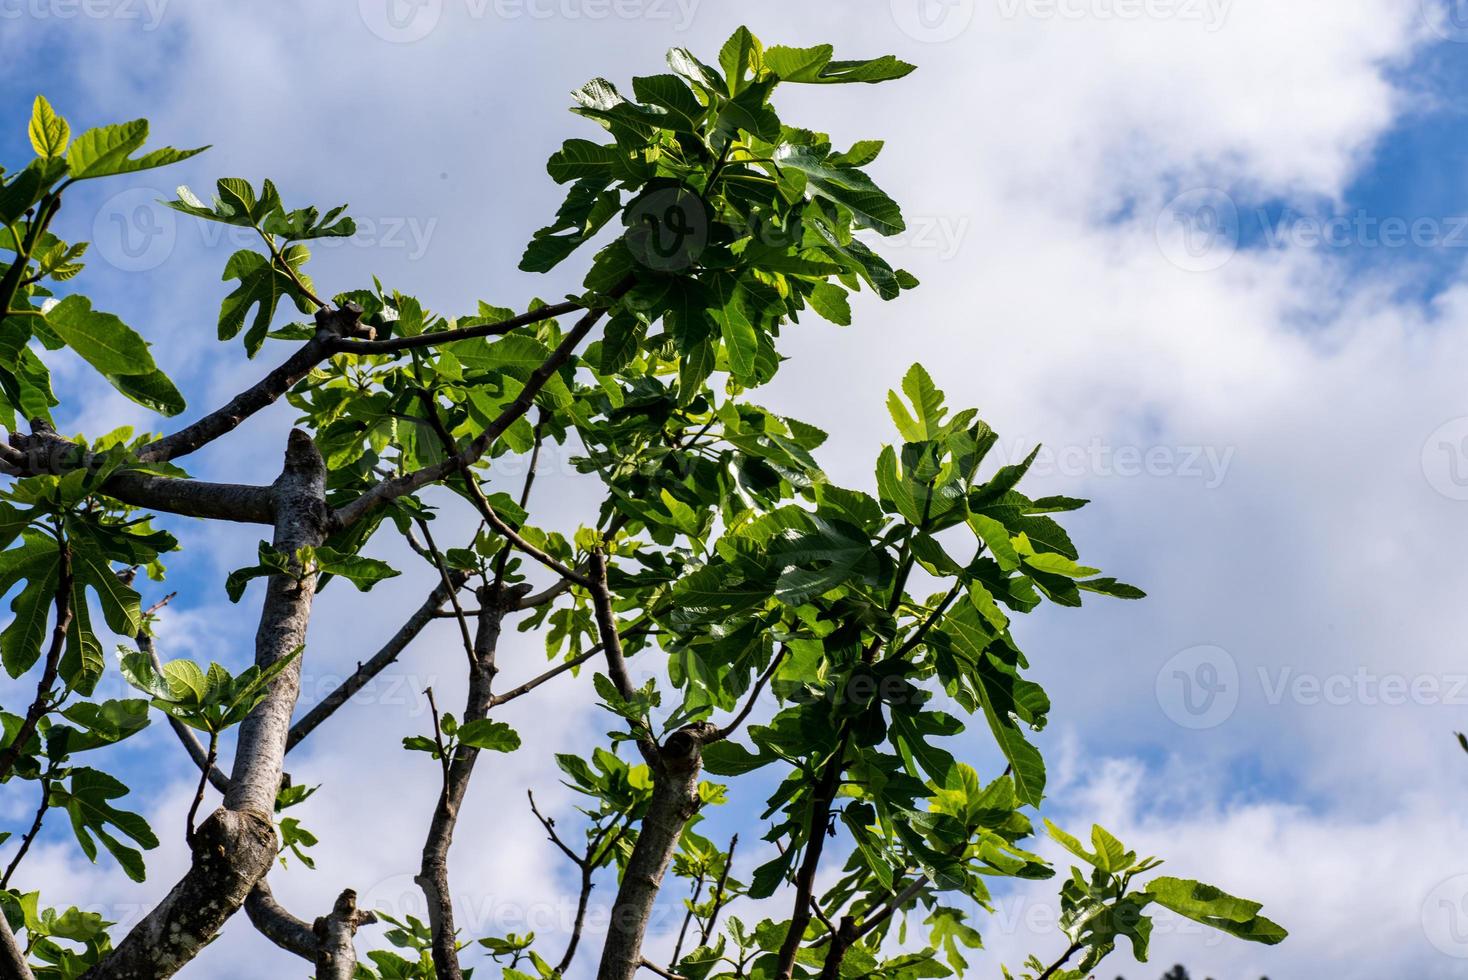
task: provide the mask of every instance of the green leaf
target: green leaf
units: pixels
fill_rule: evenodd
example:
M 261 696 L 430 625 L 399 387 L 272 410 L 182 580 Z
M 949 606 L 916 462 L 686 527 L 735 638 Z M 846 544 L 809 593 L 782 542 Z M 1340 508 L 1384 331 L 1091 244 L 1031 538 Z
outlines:
M 1075 582 L 1079 589 L 1123 599 L 1133 600 L 1145 598 L 1147 594 L 1140 589 L 1108 577 Z
M 596 178 L 609 183 L 614 176 L 614 167 L 621 154 L 615 146 L 602 145 L 580 138 L 565 141 L 561 149 L 552 155 L 547 162 L 547 171 L 555 182 L 559 183 L 586 178 Z
M 915 66 L 889 55 L 873 59 L 861 60 L 833 61 L 826 65 L 814 79 L 791 79 L 798 81 L 809 81 L 825 84 L 848 83 L 874 83 L 901 78 L 915 70 Z
M 745 27 L 740 26 L 722 46 L 719 56 L 719 63 L 725 74 L 729 96 L 736 96 L 751 78 L 757 78 L 762 65 L 763 44 Z
M 168 376 L 159 369 L 147 373 L 126 375 L 106 374 L 106 378 L 118 391 L 131 400 L 161 414 L 171 417 L 180 414 L 187 406 L 184 397 Z
M 861 171 L 854 168 L 841 168 L 830 165 L 813 147 L 784 144 L 775 150 L 773 156 L 778 166 L 802 172 L 806 177 L 806 196 L 814 198 L 825 198 L 839 205 L 850 213 L 857 228 L 870 228 L 887 237 L 905 231 L 905 224 L 898 205 Z
M 164 166 L 189 158 L 203 151 L 206 147 L 182 151 L 171 148 L 160 149 L 134 159 L 130 155 L 143 144 L 148 134 L 148 123 L 144 118 L 129 122 L 85 130 L 72 142 L 67 157 L 67 164 L 70 175 L 78 180 L 128 173 Z
M 742 381 L 754 380 L 758 340 L 756 330 L 743 311 L 739 289 L 727 289 L 728 283 L 717 277 L 710 284 L 710 291 L 715 295 L 717 305 L 709 309 L 709 315 L 719 324 L 732 375 Z
M 14 561 L 25 563 L 15 567 L 25 578 L 25 587 L 11 602 L 12 620 L 0 635 L 0 654 L 7 672 L 13 677 L 20 677 L 40 658 L 50 612 L 54 603 L 59 581 L 59 564 L 54 542 L 48 550 L 39 540 L 33 549 L 29 545 L 24 557 L 8 551 L 7 556 L 16 555 Z
M 31 144 L 37 155 L 44 159 L 55 159 L 65 153 L 70 137 L 70 129 L 65 119 L 56 114 L 48 101 L 41 95 L 37 95 L 33 104 L 33 110 L 29 128 L 29 136 Z
M 314 549 L 319 569 L 324 572 L 347 579 L 360 591 L 369 591 L 376 583 L 385 579 L 397 576 L 401 573 L 383 561 L 355 555 L 344 555 L 327 546 L 321 546 Z
M 251 358 L 262 346 L 281 297 L 292 297 L 301 313 L 308 312 L 309 302 L 301 295 L 290 277 L 265 256 L 248 249 L 243 249 L 234 253 L 227 262 L 222 278 L 227 281 L 238 280 L 240 284 L 222 301 L 218 325 L 219 340 L 228 340 L 237 335 L 244 326 L 252 308 L 256 310 L 245 337 L 246 352 Z M 287 266 L 299 273 L 299 268 L 309 256 L 309 251 L 303 245 L 293 245 L 282 253 Z
M 850 325 L 852 321 L 850 304 L 846 291 L 839 286 L 832 283 L 816 283 L 807 299 L 810 305 L 821 316 L 832 323 L 843 326 Z
M 633 78 L 633 90 L 636 97 L 643 102 L 664 110 L 666 122 L 661 124 L 665 128 L 675 131 L 693 134 L 697 133 L 707 110 L 688 87 L 678 76 L 669 74 Z
M 109 802 L 128 794 L 128 788 L 110 775 L 91 768 L 81 767 L 72 769 L 68 787 L 64 789 L 53 783 L 50 799 L 51 806 L 64 807 L 70 817 L 73 830 L 83 851 L 89 859 L 95 861 L 97 853 L 95 836 L 120 864 L 131 879 L 140 882 L 145 878 L 144 862 L 139 851 L 122 843 L 109 828 L 113 828 L 145 849 L 157 848 L 159 842 L 145 820 L 137 814 L 117 809 Z
M 115 315 L 92 310 L 90 300 L 80 295 L 71 295 L 62 300 L 45 315 L 46 324 L 78 354 L 105 375 L 147 374 L 156 369 L 146 342 Z
M 490 719 L 477 719 L 463 724 L 458 730 L 457 736 L 460 742 L 482 749 L 500 752 L 513 752 L 521 746 L 521 740 L 517 732 L 508 724 Z
M 783 80 L 791 82 L 818 82 L 821 72 L 831 60 L 834 50 L 829 43 L 807 48 L 795 48 L 783 46 L 775 46 L 767 49 L 764 54 L 764 64 Z
M 1163 876 L 1152 880 L 1147 885 L 1146 894 L 1151 900 L 1187 918 L 1213 927 L 1245 940 L 1271 945 L 1281 942 L 1288 935 L 1285 929 L 1258 914 L 1262 906 L 1258 903 L 1232 896 L 1215 887 L 1196 881 Z
M 943 392 L 937 389 L 927 371 L 919 364 L 914 363 L 905 376 L 901 386 L 914 407 L 916 417 L 909 414 L 895 391 L 889 393 L 888 403 L 889 413 L 904 439 L 909 442 L 934 441 L 943 435 L 943 418 L 946 412 Z

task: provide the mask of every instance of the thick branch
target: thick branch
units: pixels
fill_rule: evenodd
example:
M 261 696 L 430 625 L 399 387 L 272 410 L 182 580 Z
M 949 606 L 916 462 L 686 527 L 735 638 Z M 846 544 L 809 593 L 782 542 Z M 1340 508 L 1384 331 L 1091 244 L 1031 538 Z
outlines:
M 4 915 L 0 912 L 0 974 L 11 980 L 34 980 L 34 975 L 29 966 L 22 950 Z
M 414 877 L 426 895 L 432 939 L 432 955 L 437 977 L 461 980 L 462 971 L 458 960 L 455 923 L 448 878 L 448 854 L 459 814 L 480 749 L 460 740 L 446 768 L 445 778 L 422 851 L 419 875 Z M 478 596 L 481 606 L 474 643 L 468 690 L 461 726 L 486 717 L 492 702 L 492 683 L 497 670 L 495 659 L 503 616 L 527 589 L 522 586 L 510 593 L 484 587 Z
M 334 352 L 333 342 L 355 329 L 361 311 L 350 306 L 340 310 L 321 310 L 316 313 L 317 333 L 289 358 L 254 385 L 232 398 L 228 403 L 175 433 L 145 445 L 139 452 L 139 460 L 145 462 L 163 462 L 189 454 L 234 429 L 248 418 L 274 403 Z
M 317 956 L 317 939 L 311 925 L 295 916 L 282 906 L 275 898 L 267 880 L 263 877 L 250 893 L 243 906 L 250 921 L 259 932 L 277 946 L 314 963 Z
M 298 657 L 275 677 L 267 694 L 240 725 L 230 790 L 224 804 L 233 810 L 252 809 L 267 815 L 272 813 L 279 785 L 290 722 L 299 691 L 302 658 Z M 293 429 L 286 457 L 286 468 L 275 484 L 277 518 L 273 546 L 278 551 L 293 556 L 303 547 L 320 545 L 325 535 L 325 465 L 315 445 L 303 431 Z M 255 665 L 263 669 L 303 648 L 317 577 L 297 568 L 297 575 L 269 576 L 256 642 Z
M 638 839 L 626 866 L 613 907 L 597 980 L 631 980 L 643 963 L 642 944 L 662 880 L 684 827 L 697 811 L 702 744 L 712 727 L 701 723 L 678 730 L 653 752 L 650 760 L 654 783 L 651 801 L 640 826 Z
M 139 472 L 124 471 L 112 475 L 103 483 L 102 490 L 117 500 L 143 508 L 197 518 L 270 525 L 274 522 L 272 494 L 269 488 L 242 484 L 224 484 L 157 476 Z
M 172 976 L 212 939 L 270 869 L 279 846 L 271 817 L 281 777 L 286 735 L 299 688 L 301 661 L 298 657 L 280 672 L 239 730 L 234 768 L 222 806 L 200 825 L 191 844 L 193 862 L 181 881 L 132 929 L 116 948 L 84 975 L 87 980 Z M 271 489 L 276 498 L 275 547 L 293 556 L 301 546 L 319 544 L 323 537 L 326 509 L 324 500 L 325 466 L 313 442 L 301 431 L 291 432 L 283 471 Z M 315 575 L 275 575 L 269 579 L 256 638 L 256 664 L 264 667 L 302 648 L 314 590 Z
M 150 509 L 200 518 L 269 524 L 273 523 L 273 501 L 271 488 L 237 484 L 222 484 L 160 476 L 125 470 L 111 474 L 102 485 L 102 491 L 122 502 Z M 57 435 L 50 425 L 41 420 L 33 420 L 30 435 L 11 431 L 3 471 L 16 477 L 46 473 L 61 474 L 95 466 L 93 456 L 76 444 Z
M 348 888 L 339 895 L 330 914 L 317 919 L 312 927 L 317 943 L 315 980 L 352 980 L 356 966 L 356 957 L 353 939 L 359 925 L 376 921 L 376 915 L 369 910 L 359 910 L 356 905 L 356 892 Z
M 83 976 L 83 980 L 127 980 L 170 977 L 187 964 L 241 906 L 257 882 L 269 871 L 276 854 L 277 840 L 270 816 L 254 810 L 237 811 L 221 807 L 202 823 L 195 834 L 192 864 L 182 879 L 143 920 L 131 930 L 119 945 Z

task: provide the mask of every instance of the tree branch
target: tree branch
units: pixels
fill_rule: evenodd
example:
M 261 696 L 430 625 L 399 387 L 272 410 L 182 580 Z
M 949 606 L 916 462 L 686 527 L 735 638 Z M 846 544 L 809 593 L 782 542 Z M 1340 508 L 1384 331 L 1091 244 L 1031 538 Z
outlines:
M 378 921 L 374 912 L 357 908 L 355 891 L 347 888 L 339 895 L 330 914 L 317 919 L 311 928 L 317 943 L 315 980 L 352 980 L 356 967 L 354 937 L 359 925 Z
M 383 340 L 339 339 L 332 344 L 334 351 L 364 355 L 379 355 L 429 347 L 467 339 L 505 334 L 519 327 L 541 322 L 586 308 L 579 302 L 564 302 L 545 306 L 496 323 L 476 325 L 459 329 L 425 333 L 410 337 L 400 337 Z
M 805 852 L 795 880 L 796 892 L 791 921 L 779 953 L 776 974 L 777 980 L 791 980 L 795 959 L 811 917 L 810 907 L 813 896 L 814 882 L 823 848 L 832 804 L 840 787 L 849 732 L 843 730 L 834 753 L 828 760 L 812 797 Z
M 639 965 L 653 973 L 668 980 L 685 980 L 687 979 L 667 969 L 662 968 L 644 958 Z
M 662 880 L 684 827 L 697 811 L 699 804 L 698 786 L 703 741 L 711 732 L 713 727 L 702 722 L 676 731 L 660 746 L 645 750 L 653 777 L 652 796 L 640 826 L 638 838 L 624 870 L 618 894 L 609 917 L 609 927 L 597 976 L 598 980 L 632 980 L 642 963 L 642 944 Z
M 49 787 L 49 780 L 43 776 L 39 781 L 41 790 L 40 803 L 30 827 L 24 836 L 16 853 L 0 879 L 0 891 L 8 888 L 12 875 L 26 854 L 41 828 L 48 807 Z M 0 913 L 2 919 L 4 913 Z
M 322 309 L 315 313 L 317 333 L 279 366 L 249 388 L 233 397 L 228 403 L 180 430 L 143 446 L 138 453 L 139 461 L 146 463 L 164 462 L 189 454 L 239 426 L 242 422 L 275 402 L 336 351 L 335 343 L 356 330 L 361 311 L 349 304 L 340 310 Z
M 724 865 L 714 892 L 712 908 L 709 917 L 701 926 L 699 942 L 700 947 L 707 946 L 718 916 L 724 904 L 725 891 L 732 866 L 739 835 L 735 834 L 731 838 Z
M 293 915 L 275 900 L 267 879 L 262 878 L 250 893 L 244 904 L 247 916 L 256 929 L 274 944 L 311 962 L 316 962 L 318 942 L 311 925 Z
M 447 859 L 458 817 L 480 749 L 461 740 L 455 746 L 451 762 L 445 755 L 445 778 L 422 850 L 419 873 L 415 877 L 427 900 L 434 967 L 438 977 L 450 980 L 462 980 L 462 971 L 458 959 L 453 907 L 449 887 Z M 522 587 L 502 593 L 489 587 L 480 588 L 478 598 L 481 605 L 473 647 L 468 690 L 460 727 L 486 717 L 493 703 L 492 684 L 497 671 L 496 655 L 503 617 L 528 588 Z
M 35 980 L 34 975 L 27 962 L 25 956 L 14 935 L 5 916 L 0 913 L 0 974 L 13 980 Z
M 349 527 L 376 508 L 440 480 L 471 465 L 483 456 L 506 429 L 526 413 L 545 384 L 568 360 L 609 307 L 598 307 L 587 310 L 554 350 L 549 358 L 532 372 L 521 391 L 481 433 L 462 452 L 440 462 L 413 472 L 382 481 L 350 503 L 335 511 L 333 522 L 339 528 Z M 636 280 L 629 276 L 608 293 L 608 299 L 615 300 L 628 291 Z
M 705 745 L 724 740 L 737 731 L 748 717 L 766 685 L 775 673 L 788 652 L 788 647 L 781 647 L 766 669 L 757 680 L 744 706 L 728 724 L 718 729 L 706 740 Z
M 285 751 L 289 752 L 360 690 L 393 662 L 432 620 L 445 603 L 449 592 L 441 581 L 432 591 L 422 605 L 410 616 L 390 639 L 366 663 L 359 663 L 355 671 L 324 699 L 293 724 L 287 738 Z M 465 577 L 463 573 L 454 571 L 450 578 L 456 580 L 456 588 L 461 587 Z

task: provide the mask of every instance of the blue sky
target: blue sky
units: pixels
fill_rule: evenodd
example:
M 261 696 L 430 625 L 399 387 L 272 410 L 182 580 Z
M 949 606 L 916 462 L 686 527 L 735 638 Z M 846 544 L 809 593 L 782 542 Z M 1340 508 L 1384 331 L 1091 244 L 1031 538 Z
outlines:
M 62 234 L 95 241 L 85 289 L 144 333 L 197 410 L 220 402 L 283 355 L 268 347 L 255 364 L 213 340 L 222 266 L 232 247 L 149 203 L 185 182 L 204 195 L 218 176 L 274 177 L 288 203 L 350 204 L 371 234 L 317 256 L 312 271 L 335 291 L 378 276 L 445 312 L 557 295 L 576 281 L 514 272 L 522 242 L 559 203 L 542 163 L 561 139 L 591 132 L 565 110 L 568 91 L 589 77 L 655 73 L 670 45 L 710 51 L 742 20 L 770 43 L 833 42 L 852 57 L 893 51 L 921 69 L 902 83 L 863 91 L 796 92 L 781 101 L 787 119 L 827 120 L 836 140 L 888 139 L 873 176 L 904 205 L 912 233 L 887 247 L 924 282 L 897 306 L 860 302 L 852 328 L 805 326 L 790 335 L 792 359 L 763 400 L 832 432 L 823 459 L 837 481 L 867 486 L 878 446 L 891 438 L 880 395 L 921 358 L 956 405 L 978 405 L 1012 458 L 1043 441 L 1055 454 L 1035 473 L 1036 489 L 1092 497 L 1074 532 L 1088 560 L 1152 593 L 1147 602 L 1050 611 L 1023 625 L 1022 641 L 1057 706 L 1042 743 L 1052 768 L 1048 814 L 1070 824 L 1096 819 L 1184 873 L 1259 899 L 1294 932 L 1289 944 L 1263 951 L 1163 929 L 1154 965 L 1108 962 L 1109 973 L 1148 978 L 1176 959 L 1220 980 L 1326 971 L 1340 978 L 1468 977 L 1468 949 L 1455 942 L 1439 902 L 1468 899 L 1462 757 L 1451 732 L 1468 725 L 1463 604 L 1468 508 L 1450 456 L 1468 433 L 1468 127 L 1468 46 L 1416 1 L 1234 0 L 1215 21 L 1188 17 L 1195 3 L 1156 4 L 1157 17 L 1108 18 L 1103 0 L 1062 5 L 1078 17 L 1048 16 L 1042 3 L 960 1 L 924 30 L 903 3 L 813 4 L 638 1 L 635 17 L 591 19 L 587 2 L 559 0 L 540 18 L 461 0 L 420 5 L 420 39 L 384 36 L 382 2 L 166 6 L 153 30 L 145 10 L 63 21 L 34 11 L 0 20 L 0 152 L 23 163 L 29 99 L 41 90 L 78 126 L 148 115 L 157 143 L 215 148 L 175 169 L 87 190 L 62 211 Z M 417 691 L 427 682 L 452 691 L 453 635 L 435 628 L 384 688 L 311 738 L 288 768 L 323 789 L 301 811 L 322 837 L 316 873 L 293 865 L 272 875 L 275 891 L 303 916 L 316 915 L 345 883 L 391 904 L 407 890 L 435 774 L 396 746 L 427 726 Z M 606 728 L 582 685 L 565 684 L 506 716 L 529 733 L 526 746 L 469 797 L 475 820 L 505 819 L 503 848 L 463 835 L 455 846 L 470 923 L 551 909 L 547 934 L 572 883 L 517 802 L 528 785 L 563 813 L 571 802 L 541 762 Z M 124 921 L 141 894 L 158 895 L 183 867 L 180 802 L 191 788 L 187 763 L 159 724 L 110 762 L 166 836 L 141 891 L 48 831 L 22 876 L 56 903 L 92 901 Z M 181 591 L 160 624 L 163 652 L 241 665 L 248 656 L 255 596 L 230 606 L 223 576 L 253 559 L 256 530 L 172 525 L 185 539 L 165 590 Z M 308 693 L 371 651 L 432 586 L 421 573 L 394 593 L 328 589 L 313 624 Z M 291 411 L 280 406 L 189 463 L 198 476 L 259 481 L 275 471 Z M 1018 913 L 1046 908 L 1048 889 L 1007 894 L 976 976 L 1064 943 Z M 238 921 L 185 976 L 231 978 L 299 968 Z M 116 425 L 163 426 L 60 359 L 57 384 L 83 407 L 63 426 L 96 434 Z M 595 491 L 555 468 L 538 490 L 550 525 L 575 526 Z M 738 785 L 746 804 L 714 818 L 721 834 L 740 828 L 745 871 L 764 856 L 753 844 L 762 786 Z M 531 673 L 544 657 L 527 635 L 506 652 L 513 669 Z M 1206 709 L 1177 685 L 1218 676 L 1225 688 Z M 1389 220 L 1422 230 L 1421 242 L 1385 248 L 1380 231 Z M 1342 216 L 1351 222 L 1339 244 L 1316 244 L 1310 230 Z M 991 749 L 977 736 L 962 744 L 981 772 L 994 769 Z M 21 822 L 35 803 L 4 798 L 0 820 Z M 1398 705 L 1388 677 L 1418 688 Z M 1231 205 L 1237 224 L 1201 224 Z

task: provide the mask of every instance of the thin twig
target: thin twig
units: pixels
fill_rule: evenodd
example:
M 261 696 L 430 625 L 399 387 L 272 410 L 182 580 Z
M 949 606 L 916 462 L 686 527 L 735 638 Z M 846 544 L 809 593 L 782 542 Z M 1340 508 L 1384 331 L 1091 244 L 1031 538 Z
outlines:
M 696 879 L 693 893 L 680 928 L 670 960 L 674 964 L 680 962 L 682 948 L 689 926 L 695 915 L 697 906 L 705 881 L 705 875 L 701 870 Z
M 333 350 L 355 354 L 384 354 L 444 344 L 461 340 L 505 334 L 519 327 L 545 321 L 561 315 L 585 309 L 579 302 L 563 302 L 545 306 L 502 321 L 451 330 L 424 333 L 409 337 L 400 337 L 382 340 L 341 339 L 333 343 Z
M 428 701 L 432 715 L 435 743 L 440 759 L 446 793 L 450 780 L 450 760 L 443 739 L 439 713 L 434 698 L 433 690 L 430 685 L 424 692 Z
M 211 731 L 204 764 L 201 769 L 198 785 L 186 818 L 186 842 L 192 846 L 195 839 L 195 820 L 198 809 L 203 801 L 210 771 L 215 765 L 218 735 Z
M 40 780 L 41 798 L 40 804 L 36 812 L 31 826 L 25 835 L 16 854 L 0 879 L 0 891 L 8 888 L 12 875 L 27 852 L 41 828 L 48 805 L 49 789 L 49 781 L 43 776 Z
M 1037 980 L 1047 980 L 1062 968 L 1076 952 L 1080 951 L 1083 947 L 1083 943 L 1077 942 L 1072 944 L 1058 960 L 1047 968 L 1037 978 Z
M 491 707 L 508 702 L 524 695 L 550 680 L 568 671 L 578 668 L 602 652 L 603 647 L 602 643 L 597 643 L 576 656 L 553 667 L 515 688 L 494 696 L 491 701 Z M 647 620 L 644 617 L 622 634 L 626 639 L 650 634 L 651 630 L 639 626 Z
M 548 838 L 574 863 L 579 867 L 584 869 L 588 861 L 577 854 L 559 837 L 554 828 L 554 819 L 544 817 L 538 808 L 533 795 L 533 791 L 527 789 L 527 794 L 532 812 L 548 833 Z
M 462 473 L 463 481 L 473 503 L 486 523 L 515 547 L 557 573 L 562 577 L 584 587 L 589 587 L 589 583 L 584 576 L 555 559 L 520 536 L 495 510 L 466 466 Z M 437 407 L 428 393 L 420 390 L 419 395 L 428 414 L 428 420 L 442 443 L 445 451 L 451 458 L 460 451 L 437 414 Z
M 782 646 L 765 671 L 757 680 L 744 706 L 729 723 L 704 738 L 704 744 L 708 745 L 725 739 L 738 730 L 748 717 L 764 688 L 780 665 L 789 649 Z
M 416 521 L 434 563 L 441 576 L 441 580 L 459 627 L 465 652 L 472 665 L 475 658 L 473 641 L 465 614 L 458 601 L 457 591 L 452 582 L 450 574 L 443 556 L 438 548 L 425 519 L 418 517 Z
M 569 361 L 575 350 L 610 307 L 610 302 L 606 307 L 588 308 L 547 359 L 530 374 L 519 393 L 463 451 L 444 460 L 398 477 L 382 481 L 350 503 L 336 510 L 332 516 L 332 524 L 339 528 L 350 527 L 374 509 L 471 466 L 487 452 L 506 430 L 532 407 L 535 398 L 557 371 Z M 636 277 L 628 276 L 605 294 L 613 303 L 636 284 Z
M 640 966 L 667 980 L 685 980 L 687 979 L 667 969 L 658 966 L 645 958 L 642 958 Z
M 701 947 L 707 946 L 718 916 L 723 906 L 725 899 L 725 892 L 733 861 L 734 855 L 738 840 L 738 835 L 734 834 L 731 838 L 727 852 L 725 862 L 714 892 L 712 908 L 708 918 L 702 925 L 699 943 Z

